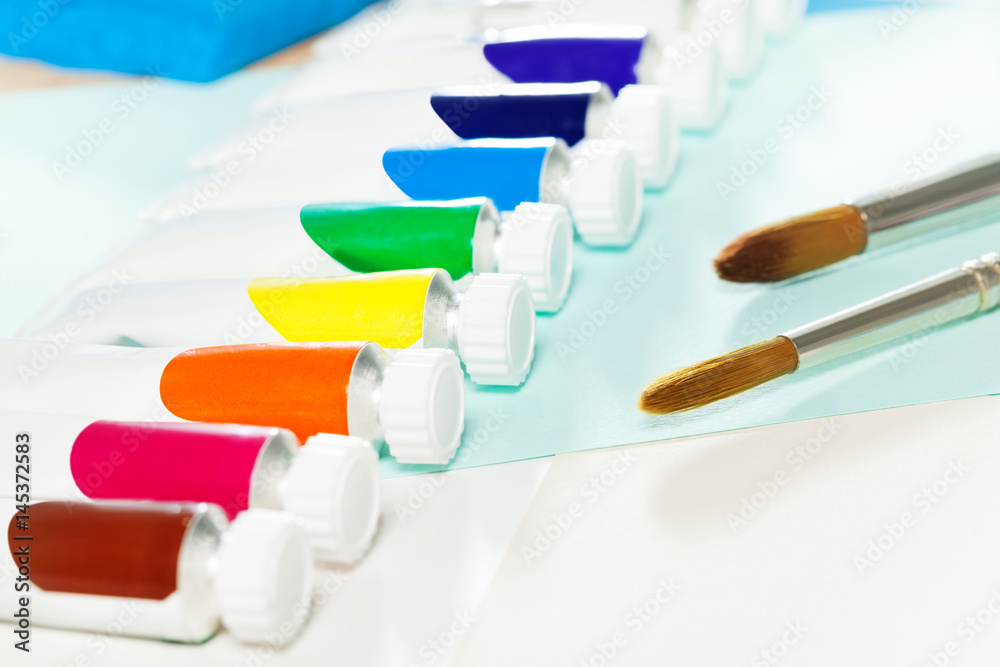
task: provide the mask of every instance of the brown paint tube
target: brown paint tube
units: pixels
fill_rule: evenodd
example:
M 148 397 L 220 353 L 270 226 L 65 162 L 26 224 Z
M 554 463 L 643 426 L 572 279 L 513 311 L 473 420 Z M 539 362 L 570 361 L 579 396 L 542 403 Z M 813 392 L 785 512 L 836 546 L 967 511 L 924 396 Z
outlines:
M 241 641 L 280 644 L 294 637 L 307 617 L 311 587 L 313 557 L 300 521 L 289 514 L 272 510 L 247 510 L 230 523 L 219 506 L 208 504 L 133 502 L 38 502 L 24 509 L 7 500 L 8 546 L 0 571 L 15 571 L 25 579 L 16 596 L 0 596 L 0 619 L 16 619 L 20 610 L 27 609 L 32 624 L 70 629 L 198 643 L 211 637 L 222 626 Z
M 98 505 L 92 503 L 44 502 L 30 507 L 28 524 L 32 532 L 31 580 L 44 591 L 163 600 L 176 591 L 178 563 L 184 538 L 199 508 L 193 505 L 159 504 L 154 505 L 120 504 Z M 23 544 L 18 541 L 17 517 L 12 517 L 8 527 L 8 542 L 12 555 Z

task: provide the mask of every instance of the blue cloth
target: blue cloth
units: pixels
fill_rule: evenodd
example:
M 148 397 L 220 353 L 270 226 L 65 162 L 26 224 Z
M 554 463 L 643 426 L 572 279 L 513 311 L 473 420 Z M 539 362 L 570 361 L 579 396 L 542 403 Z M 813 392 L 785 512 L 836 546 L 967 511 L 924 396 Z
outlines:
M 0 52 L 10 55 L 37 59 L 61 66 L 146 74 L 191 81 L 212 81 L 245 65 L 349 18 L 372 0 L 250 0 L 6 0 L 0 4 Z

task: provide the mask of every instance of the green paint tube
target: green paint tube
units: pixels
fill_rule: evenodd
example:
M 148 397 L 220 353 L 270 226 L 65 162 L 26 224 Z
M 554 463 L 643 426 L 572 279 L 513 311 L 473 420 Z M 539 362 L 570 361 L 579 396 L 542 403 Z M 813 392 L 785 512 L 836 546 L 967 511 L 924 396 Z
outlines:
M 306 205 L 299 216 L 306 233 L 331 257 L 352 271 L 371 272 L 423 268 L 444 268 L 457 279 L 470 274 L 497 272 L 523 275 L 528 282 L 538 311 L 554 312 L 560 308 L 568 292 L 572 270 L 572 224 L 565 208 L 555 204 L 523 203 L 502 220 L 490 199 L 474 198 L 449 201 L 409 201 L 394 203 L 335 203 Z

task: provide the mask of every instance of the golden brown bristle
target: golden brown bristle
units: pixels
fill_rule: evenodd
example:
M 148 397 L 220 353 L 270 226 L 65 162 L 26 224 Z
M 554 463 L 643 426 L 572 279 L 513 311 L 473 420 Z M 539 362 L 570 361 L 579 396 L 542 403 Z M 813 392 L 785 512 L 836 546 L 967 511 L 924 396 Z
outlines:
M 736 282 L 774 282 L 814 270 L 843 260 L 863 251 L 867 244 L 867 229 L 861 212 L 852 205 L 841 205 L 766 226 L 741 235 L 724 248 L 715 259 L 715 269 L 721 279 Z
M 665 414 L 696 408 L 732 396 L 796 370 L 799 361 L 797 349 L 789 339 L 779 336 L 694 365 L 668 373 L 648 385 L 641 394 L 638 406 L 644 411 L 655 414 Z

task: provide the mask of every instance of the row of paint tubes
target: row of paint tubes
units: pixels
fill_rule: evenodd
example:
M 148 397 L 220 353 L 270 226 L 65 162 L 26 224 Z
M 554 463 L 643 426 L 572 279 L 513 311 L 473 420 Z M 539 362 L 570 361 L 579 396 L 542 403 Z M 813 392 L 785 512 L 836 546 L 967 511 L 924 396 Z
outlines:
M 586 245 L 628 245 L 641 218 L 641 190 L 665 187 L 677 159 L 677 127 L 710 128 L 723 114 L 727 79 L 749 77 L 760 58 L 761 21 L 775 34 L 795 27 L 805 7 L 789 0 L 681 3 L 605 2 L 436 3 L 413 1 L 371 9 L 315 43 L 316 60 L 292 82 L 261 101 L 255 123 L 191 161 L 208 172 L 141 213 L 152 225 L 140 242 L 77 284 L 17 340 L 0 343 L 15 375 L 1 384 L 7 447 L 22 430 L 36 439 L 34 497 L 60 500 L 28 507 L 24 525 L 75 558 L 46 558 L 40 541 L 33 562 L 33 622 L 100 632 L 130 600 L 140 611 L 125 634 L 201 642 L 222 624 L 240 640 L 280 644 L 295 636 L 309 614 L 311 561 L 348 563 L 358 560 L 372 542 L 378 518 L 378 444 L 402 463 L 441 464 L 453 458 L 464 426 L 464 390 L 460 360 L 476 383 L 519 385 L 528 374 L 534 349 L 534 310 L 556 312 L 567 296 L 572 268 L 572 226 Z M 511 85 L 504 72 L 523 82 L 533 58 L 558 56 L 558 39 L 575 38 L 572 60 L 586 64 L 587 39 L 637 47 L 619 70 L 636 74 L 636 84 Z M 161 543 L 161 559 L 123 575 L 108 571 L 102 558 L 129 553 L 127 544 Z M 18 514 L 13 505 L 6 579 L 17 577 Z M 461 141 L 472 137 L 535 136 L 524 128 L 560 127 L 561 138 Z M 533 23 L 546 25 L 455 40 L 454 34 Z M 645 27 L 561 25 L 569 7 L 574 22 L 632 21 Z M 445 267 L 351 276 L 352 271 L 407 268 L 416 261 Z M 152 499 L 161 503 L 77 503 L 84 499 Z M 94 540 L 88 522 L 123 538 Z M 80 344 L 126 342 L 153 349 Z M 19 600 L 2 615 L 18 623 Z M 91 423 L 91 415 L 133 421 Z M 249 282 L 244 275 L 286 276 Z M 427 90 L 454 84 L 472 85 L 465 89 Z M 361 208 L 348 200 L 386 203 Z

